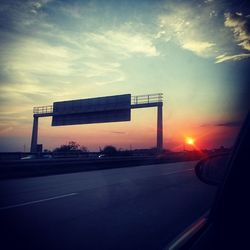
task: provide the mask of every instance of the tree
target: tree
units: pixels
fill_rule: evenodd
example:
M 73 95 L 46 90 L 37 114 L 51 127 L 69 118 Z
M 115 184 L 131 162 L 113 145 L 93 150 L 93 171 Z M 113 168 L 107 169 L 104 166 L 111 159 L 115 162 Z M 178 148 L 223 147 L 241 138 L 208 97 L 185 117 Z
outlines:
M 81 151 L 84 152 L 88 152 L 88 151 L 87 147 L 86 147 L 82 145 L 80 148 Z
M 68 145 L 70 148 L 70 150 L 79 150 L 80 146 L 80 144 L 78 144 L 78 143 L 74 141 L 70 141 L 68 144 Z
M 117 154 L 117 150 L 114 146 L 110 145 L 106 145 L 108 146 L 105 146 L 102 152 L 104 154 L 109 156 L 113 156 Z
M 80 146 L 77 142 L 71 141 L 69 142 L 67 143 L 69 144 L 64 144 L 54 150 L 54 152 L 66 152 L 79 150 Z

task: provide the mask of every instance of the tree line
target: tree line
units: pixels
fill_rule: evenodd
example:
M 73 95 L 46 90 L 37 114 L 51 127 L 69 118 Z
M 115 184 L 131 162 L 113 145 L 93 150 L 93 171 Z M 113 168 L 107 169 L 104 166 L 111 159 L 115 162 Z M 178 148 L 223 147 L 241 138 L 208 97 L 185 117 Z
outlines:
M 88 148 L 82 145 L 81 145 L 74 141 L 70 141 L 66 144 L 64 144 L 58 147 L 53 150 L 54 153 L 65 153 L 74 152 L 85 153 L 89 152 Z M 108 145 L 101 149 L 100 147 L 100 153 L 103 154 L 110 156 L 117 155 L 118 153 L 122 151 L 117 150 L 116 146 Z

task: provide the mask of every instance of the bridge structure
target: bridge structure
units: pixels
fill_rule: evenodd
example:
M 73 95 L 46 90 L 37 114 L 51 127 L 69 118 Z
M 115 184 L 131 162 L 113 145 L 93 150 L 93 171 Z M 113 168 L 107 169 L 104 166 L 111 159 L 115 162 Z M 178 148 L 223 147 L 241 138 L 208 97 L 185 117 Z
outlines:
M 62 102 L 55 102 L 51 105 L 35 107 L 33 109 L 33 123 L 30 153 L 37 153 L 38 131 L 38 124 L 39 118 L 46 117 L 52 117 L 52 126 L 59 126 L 79 124 L 101 123 L 108 122 L 130 121 L 130 115 L 131 109 L 148 108 L 157 107 L 157 124 L 156 147 L 161 152 L 163 148 L 163 93 L 158 93 L 156 94 L 141 95 L 131 96 L 130 94 L 86 99 L 66 101 Z

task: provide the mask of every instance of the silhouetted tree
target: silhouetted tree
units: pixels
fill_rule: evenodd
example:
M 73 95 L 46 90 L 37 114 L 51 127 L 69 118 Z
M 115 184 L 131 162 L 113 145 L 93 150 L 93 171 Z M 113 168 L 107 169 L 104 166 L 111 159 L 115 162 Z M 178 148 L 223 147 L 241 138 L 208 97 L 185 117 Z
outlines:
M 82 145 L 80 148 L 81 151 L 84 152 L 88 152 L 88 151 L 87 147 L 86 147 Z
M 106 145 L 102 151 L 102 153 L 109 156 L 113 156 L 117 154 L 117 150 L 114 146 L 110 145 L 107 145 L 107 147 Z
M 54 152 L 66 152 L 79 150 L 80 146 L 77 142 L 71 141 L 67 144 L 61 145 L 61 146 L 55 149 L 54 148 Z

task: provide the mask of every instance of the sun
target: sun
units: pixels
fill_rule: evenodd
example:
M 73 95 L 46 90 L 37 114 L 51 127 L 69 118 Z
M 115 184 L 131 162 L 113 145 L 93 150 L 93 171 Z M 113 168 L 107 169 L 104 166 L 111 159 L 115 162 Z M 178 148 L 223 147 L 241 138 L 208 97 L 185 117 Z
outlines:
M 193 140 L 195 139 L 191 137 L 187 137 L 185 140 L 186 144 L 193 145 L 194 145 L 195 140 Z

